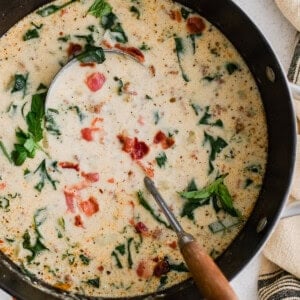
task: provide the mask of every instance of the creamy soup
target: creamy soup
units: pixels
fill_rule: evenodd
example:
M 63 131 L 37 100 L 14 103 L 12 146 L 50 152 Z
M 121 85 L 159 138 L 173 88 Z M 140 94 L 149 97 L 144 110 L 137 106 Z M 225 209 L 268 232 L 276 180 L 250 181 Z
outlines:
M 140 295 L 159 291 L 181 282 L 190 276 L 179 250 L 175 234 L 143 184 L 144 175 L 151 177 L 185 230 L 192 233 L 214 259 L 223 252 L 236 236 L 251 213 L 260 190 L 265 170 L 267 147 L 267 131 L 264 111 L 258 89 L 247 66 L 230 42 L 212 24 L 189 9 L 167 0 L 103 0 L 67 1 L 59 0 L 40 8 L 18 23 L 0 39 L 0 155 L 0 249 L 29 276 L 38 278 L 60 289 L 87 295 L 118 297 Z M 79 54 L 77 58 L 51 83 L 57 73 L 70 59 Z M 103 52 L 101 48 L 121 51 L 127 54 Z

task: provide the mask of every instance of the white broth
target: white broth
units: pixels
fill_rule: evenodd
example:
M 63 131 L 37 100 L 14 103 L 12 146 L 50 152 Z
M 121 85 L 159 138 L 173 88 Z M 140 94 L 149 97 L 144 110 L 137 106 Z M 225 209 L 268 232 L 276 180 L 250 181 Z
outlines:
M 153 293 L 179 283 L 190 277 L 178 247 L 175 234 L 142 182 L 144 175 L 150 176 L 186 231 L 194 235 L 207 252 L 215 259 L 225 250 L 236 236 L 251 213 L 260 191 L 264 175 L 267 156 L 267 130 L 264 110 L 257 86 L 246 64 L 231 43 L 209 22 L 189 9 L 167 0 L 136 0 L 132 1 L 104 0 L 69 1 L 59 0 L 42 7 L 19 22 L 0 39 L 0 149 L 0 249 L 28 275 L 35 276 L 56 287 L 73 292 L 94 296 L 124 297 Z M 74 55 L 84 53 L 58 76 L 51 87 L 45 104 L 47 90 L 56 74 Z M 99 48 L 120 49 L 129 55 L 123 55 L 104 52 Z

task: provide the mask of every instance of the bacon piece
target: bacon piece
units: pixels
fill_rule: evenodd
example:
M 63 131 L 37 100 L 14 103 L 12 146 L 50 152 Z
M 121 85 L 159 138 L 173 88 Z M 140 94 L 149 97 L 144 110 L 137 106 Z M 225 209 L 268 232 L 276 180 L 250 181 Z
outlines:
M 104 84 L 106 80 L 106 78 L 103 74 L 99 72 L 95 72 L 88 76 L 85 82 L 89 89 L 93 92 L 95 92 L 101 89 Z
M 65 189 L 64 193 L 67 207 L 67 210 L 71 212 L 71 213 L 75 213 L 74 199 L 75 195 L 73 192 L 67 191 Z
M 149 162 L 149 166 L 148 167 L 144 165 L 141 161 L 136 161 L 136 162 L 142 169 L 145 174 L 151 178 L 155 177 L 154 176 L 154 170 L 150 163 Z
M 135 137 L 134 139 L 121 135 L 119 135 L 117 136 L 119 140 L 123 145 L 123 146 L 122 150 L 127 153 L 130 154 L 133 160 L 137 160 L 141 159 L 146 155 L 147 155 L 150 150 L 150 149 L 145 142 L 141 141 L 140 141 Z
M 89 173 L 81 172 L 81 176 L 85 178 L 87 181 L 91 182 L 95 183 L 93 182 L 98 182 L 100 178 L 99 173 Z
M 182 18 L 181 19 L 181 14 L 179 10 L 171 10 L 169 14 L 169 15 L 172 20 L 178 21 L 176 22 L 181 22 Z
M 80 169 L 80 168 L 78 163 L 66 162 L 59 162 L 59 166 L 65 169 L 73 169 L 77 171 L 81 170 Z
M 154 268 L 153 275 L 157 277 L 161 277 L 163 275 L 167 274 L 170 270 L 170 266 L 168 260 L 165 258 L 159 261 L 158 261 Z
M 189 17 L 187 20 L 187 27 L 188 31 L 192 34 L 201 34 L 204 30 L 206 26 L 202 18 L 198 17 Z
M 137 48 L 133 47 L 125 47 L 119 44 L 116 44 L 115 47 L 116 48 L 126 53 L 127 53 L 132 56 L 136 59 L 141 63 L 143 63 L 145 60 L 144 54 Z
M 147 236 L 149 235 L 149 231 L 146 225 L 143 222 L 139 222 L 134 225 L 136 226 L 134 226 L 137 233 Z
M 102 272 L 104 271 L 104 267 L 102 265 L 97 268 L 100 272 Z
M 94 118 L 91 124 L 92 128 L 93 127 L 99 122 L 103 122 L 105 120 L 103 118 L 97 117 L 95 118 Z
M 82 219 L 80 215 L 76 215 L 75 218 L 75 223 L 74 221 L 75 226 L 79 227 L 83 227 L 83 223 Z
M 163 149 L 167 149 L 173 146 L 175 142 L 173 138 L 168 137 L 161 131 L 159 131 L 155 136 L 153 142 L 156 144 L 161 144 Z
M 80 44 L 70 43 L 68 48 L 67 51 L 69 57 L 79 54 L 82 50 L 82 46 Z
M 178 242 L 174 241 L 170 243 L 169 242 L 168 246 L 173 249 L 176 249 L 177 247 L 177 243 Z
M 85 214 L 88 218 L 99 211 L 99 205 L 96 199 L 97 198 L 91 197 L 88 200 L 84 201 L 82 201 L 79 205 L 81 209 Z
M 83 67 L 89 67 L 93 68 L 97 65 L 96 64 L 91 62 L 90 63 L 86 62 L 88 63 L 80 63 L 80 66 Z
M 99 131 L 101 129 L 97 128 L 83 128 L 81 131 L 81 137 L 85 140 L 89 142 L 90 142 L 94 140 L 93 136 L 93 132 Z
M 136 270 L 137 275 L 142 278 L 147 279 L 151 277 L 152 276 L 152 272 L 150 264 L 144 260 L 143 260 L 141 261 L 140 261 Z
M 7 183 L 3 182 L 1 183 L 0 184 L 0 190 L 4 190 L 6 188 L 6 184 Z
M 110 178 L 106 181 L 109 183 L 113 184 L 115 182 L 114 178 Z

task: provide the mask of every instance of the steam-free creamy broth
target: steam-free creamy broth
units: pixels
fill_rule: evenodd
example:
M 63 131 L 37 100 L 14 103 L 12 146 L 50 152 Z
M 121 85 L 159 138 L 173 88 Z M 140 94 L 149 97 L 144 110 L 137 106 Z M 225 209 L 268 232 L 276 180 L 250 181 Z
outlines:
M 152 178 L 186 231 L 194 235 L 209 254 L 215 258 L 227 248 L 249 217 L 259 193 L 265 170 L 267 146 L 267 133 L 264 111 L 256 84 L 243 60 L 232 45 L 214 26 L 191 10 L 170 1 L 154 0 L 100 0 L 70 1 L 64 0 L 51 3 L 37 10 L 18 23 L 0 39 L 0 124 L 1 128 L 0 157 L 0 249 L 18 265 L 27 276 L 35 276 L 59 288 L 86 295 L 120 297 L 151 293 L 167 288 L 188 278 L 189 274 L 179 250 L 175 234 L 142 183 L 145 175 Z M 73 57 L 78 54 L 78 58 L 57 77 L 50 89 L 45 103 L 47 91 L 57 72 Z M 101 48 L 122 50 L 126 55 L 103 52 Z

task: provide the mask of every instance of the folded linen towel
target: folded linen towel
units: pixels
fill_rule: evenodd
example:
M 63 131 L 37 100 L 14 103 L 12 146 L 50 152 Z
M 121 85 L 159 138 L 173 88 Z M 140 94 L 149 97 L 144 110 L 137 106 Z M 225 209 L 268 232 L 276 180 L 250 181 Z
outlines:
M 280 221 L 275 231 L 267 243 L 263 251 L 263 255 L 258 283 L 258 294 L 260 300 L 300 299 L 300 216 L 294 216 Z M 277 5 L 287 19 L 300 31 L 300 0 L 275 0 Z M 297 159 L 294 177 L 288 204 L 289 205 L 294 202 L 300 200 L 300 135 L 298 135 L 297 152 Z M 290 81 L 300 86 L 300 37 L 296 46 L 294 56 L 289 71 L 288 77 Z M 295 101 L 295 108 L 299 126 L 300 114 L 300 101 Z

